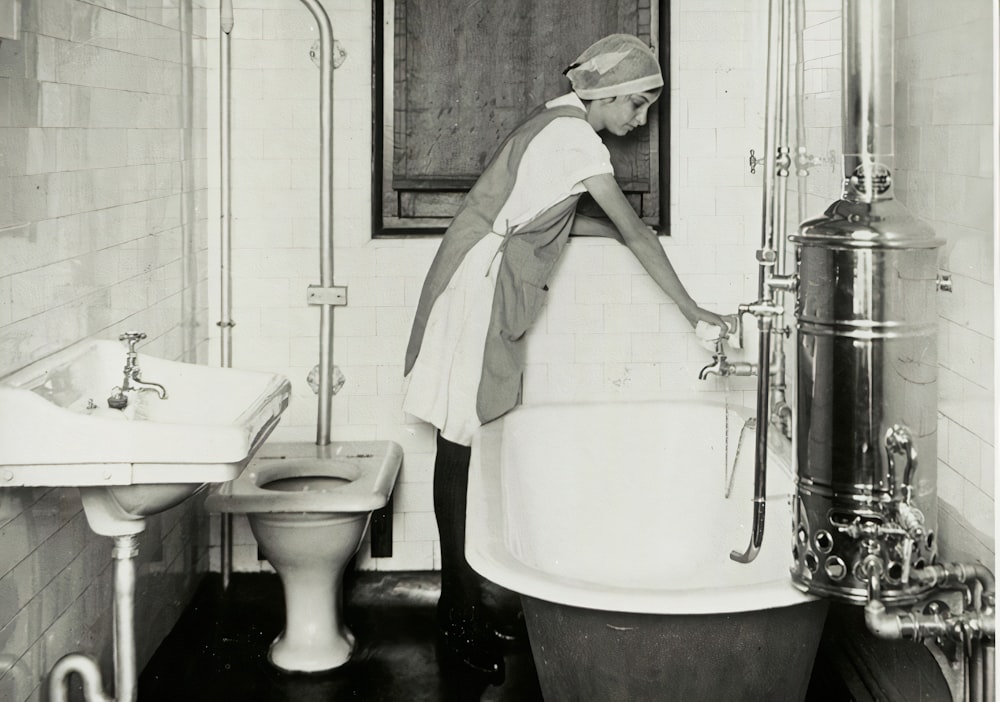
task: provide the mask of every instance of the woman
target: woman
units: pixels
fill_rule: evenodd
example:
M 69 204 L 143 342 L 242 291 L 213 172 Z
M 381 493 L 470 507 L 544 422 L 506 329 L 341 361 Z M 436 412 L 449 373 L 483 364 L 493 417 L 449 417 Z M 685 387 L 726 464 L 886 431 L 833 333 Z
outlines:
M 677 305 L 692 327 L 702 321 L 727 329 L 721 317 L 698 306 L 680 282 L 654 232 L 642 222 L 615 181 L 609 152 L 598 134 L 604 131 L 621 136 L 646 123 L 648 110 L 661 93 L 663 81 L 655 54 L 636 37 L 617 33 L 595 42 L 566 70 L 573 92 L 548 102 L 508 136 L 467 196 L 444 236 L 424 284 L 408 346 L 405 369 L 409 382 L 403 409 L 439 429 L 434 474 L 434 505 L 441 541 L 442 587 L 438 610 L 445 651 L 473 668 L 492 674 L 503 670 L 496 623 L 489 621 L 482 578 L 469 567 L 464 558 L 466 494 L 471 438 L 477 428 L 511 410 L 519 401 L 524 360 L 524 335 L 543 307 L 547 280 L 570 234 L 616 237 L 632 251 L 653 279 Z M 576 215 L 576 203 L 586 191 L 603 210 L 609 222 Z

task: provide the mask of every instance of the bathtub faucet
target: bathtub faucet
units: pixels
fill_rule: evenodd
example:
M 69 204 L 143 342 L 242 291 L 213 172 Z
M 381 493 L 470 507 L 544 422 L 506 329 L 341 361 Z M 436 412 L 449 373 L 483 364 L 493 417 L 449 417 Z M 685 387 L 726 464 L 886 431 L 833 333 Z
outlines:
M 713 355 L 713 362 L 701 369 L 698 376 L 700 380 L 704 380 L 710 375 L 717 375 L 721 377 L 736 376 L 752 376 L 757 374 L 757 368 L 753 363 L 739 361 L 737 362 L 729 362 L 726 355 L 722 339 L 720 338 L 716 343 L 715 352 Z
M 122 409 L 127 406 L 128 400 L 125 393 L 131 391 L 151 390 L 155 391 L 160 399 L 167 399 L 167 392 L 163 386 L 157 383 L 142 380 L 141 373 L 137 360 L 136 344 L 147 337 L 146 333 L 133 331 L 122 334 L 118 339 L 128 343 L 128 349 L 126 361 L 123 371 L 123 381 L 121 386 L 113 388 L 112 394 L 108 399 L 108 406 L 114 409 Z

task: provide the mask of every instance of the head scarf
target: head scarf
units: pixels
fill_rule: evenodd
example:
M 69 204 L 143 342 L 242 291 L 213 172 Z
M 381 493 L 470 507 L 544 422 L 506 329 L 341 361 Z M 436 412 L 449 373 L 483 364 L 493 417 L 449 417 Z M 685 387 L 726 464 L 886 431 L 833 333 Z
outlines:
M 662 87 L 664 83 L 656 55 L 648 46 L 636 37 L 628 34 L 613 34 L 597 41 L 582 53 L 565 72 L 575 93 L 582 99 L 590 100 L 644 92 Z

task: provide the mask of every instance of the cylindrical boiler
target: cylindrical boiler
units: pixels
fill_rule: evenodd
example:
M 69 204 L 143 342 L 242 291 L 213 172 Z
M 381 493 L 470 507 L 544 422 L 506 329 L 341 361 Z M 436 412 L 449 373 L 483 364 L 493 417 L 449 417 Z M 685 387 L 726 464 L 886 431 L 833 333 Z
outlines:
M 937 249 L 943 243 L 893 199 L 858 201 L 846 198 L 836 202 L 819 218 L 805 222 L 791 239 L 796 243 L 799 286 L 796 308 L 797 362 L 795 454 L 797 465 L 792 576 L 797 586 L 813 593 L 863 604 L 873 587 L 884 602 L 907 602 L 918 598 L 926 588 L 910 582 L 910 571 L 935 561 L 936 546 L 937 311 Z

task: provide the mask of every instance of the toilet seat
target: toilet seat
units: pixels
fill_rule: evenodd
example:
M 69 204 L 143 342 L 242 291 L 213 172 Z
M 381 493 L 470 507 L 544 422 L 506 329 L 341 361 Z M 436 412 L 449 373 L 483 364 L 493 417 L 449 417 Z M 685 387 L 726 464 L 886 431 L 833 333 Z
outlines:
M 392 442 L 336 442 L 326 446 L 297 443 L 266 444 L 235 480 L 223 484 L 205 501 L 208 511 L 237 513 L 316 512 L 369 512 L 382 508 L 395 481 L 402 454 L 400 447 Z M 333 487 L 326 480 L 322 489 L 298 491 L 286 491 L 266 488 L 266 483 L 279 479 L 311 476 L 334 478 L 349 481 Z

